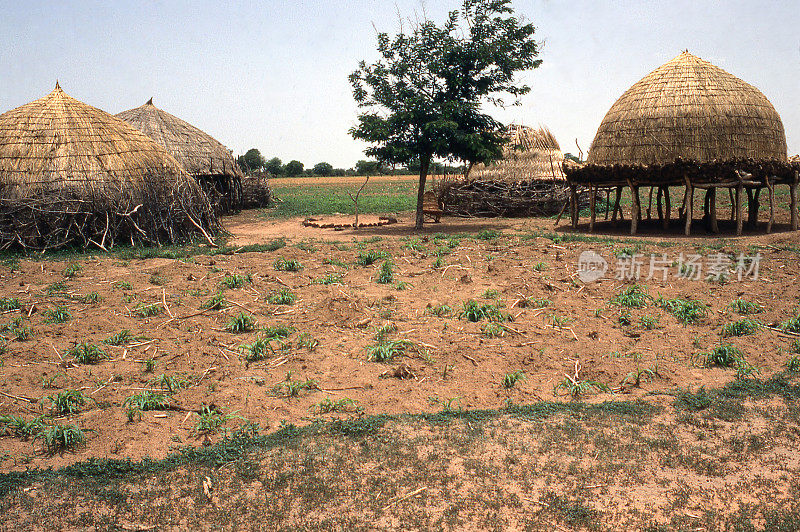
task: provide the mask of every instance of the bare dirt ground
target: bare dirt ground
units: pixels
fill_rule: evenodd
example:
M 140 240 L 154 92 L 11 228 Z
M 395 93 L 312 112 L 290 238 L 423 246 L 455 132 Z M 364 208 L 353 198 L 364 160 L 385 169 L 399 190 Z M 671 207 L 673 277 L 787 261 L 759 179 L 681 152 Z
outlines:
M 227 219 L 232 253 L 171 258 L 126 258 L 120 255 L 21 261 L 12 268 L 0 266 L 0 292 L 19 301 L 19 310 L 4 311 L 7 340 L 0 370 L 0 414 L 34 418 L 46 414 L 84 429 L 87 441 L 69 452 L 45 453 L 42 440 L 3 436 L 0 469 L 5 473 L 70 465 L 94 458 L 161 459 L 180 447 L 213 445 L 246 420 L 269 432 L 290 426 L 308 427 L 323 419 L 495 409 L 544 402 L 567 406 L 546 418 L 510 413 L 440 425 L 418 420 L 388 425 L 359 444 L 330 435 L 301 437 L 286 449 L 278 445 L 220 470 L 176 469 L 148 480 L 124 479 L 115 487 L 127 502 L 77 493 L 66 484 L 31 483 L 29 491 L 14 491 L 0 504 L 21 527 L 45 515 L 58 528 L 79 526 L 193 528 L 211 523 L 248 528 L 261 511 L 264 527 L 493 528 L 570 528 L 643 528 L 642 522 L 708 529 L 754 504 L 795 498 L 800 464 L 796 402 L 766 395 L 734 402 L 752 414 L 682 414 L 672 407 L 678 389 L 696 394 L 736 382 L 736 369 L 706 365 L 703 354 L 726 342 L 738 347 L 762 380 L 784 372 L 794 336 L 765 327 L 739 337 L 721 338 L 722 327 L 742 318 L 730 305 L 740 298 L 762 307 L 752 318 L 771 328 L 798 315 L 800 241 L 783 225 L 771 236 L 760 232 L 734 238 L 724 223 L 722 235 L 684 238 L 678 225 L 666 236 L 645 222 L 642 236 L 632 239 L 620 228 L 601 222 L 594 237 L 554 228 L 552 219 L 446 220 L 415 233 L 409 214 L 396 225 L 371 229 L 336 231 L 302 227 L 300 218 L 273 222 L 252 211 Z M 591 248 L 615 264 L 626 250 L 645 255 L 644 275 L 651 253 L 674 260 L 668 280 L 640 280 L 651 298 L 643 308 L 624 308 L 611 300 L 633 282 L 608 277 L 585 285 L 577 275 L 578 254 Z M 758 280 L 729 271 L 725 282 L 678 278 L 679 254 L 749 256 L 762 253 Z M 707 302 L 709 311 L 695 323 L 684 324 L 654 301 L 659 297 Z M 576 412 L 575 405 L 639 400 L 659 410 L 619 414 Z M 169 409 L 128 414 L 126 399 L 148 390 L 169 397 Z M 469 299 L 496 308 L 511 319 L 496 326 L 459 315 Z M 289 329 L 288 337 L 273 339 L 263 359 L 247 361 L 249 349 L 268 327 Z M 58 414 L 48 396 L 77 389 L 86 399 L 75 414 Z M 104 353 L 96 364 L 80 364 L 70 351 L 82 342 L 98 346 Z M 381 336 L 401 349 L 389 362 L 373 361 Z M 242 312 L 257 321 L 256 331 L 233 333 L 227 325 Z M 288 245 L 272 251 L 250 251 L 245 246 L 267 243 L 284 238 Z M 393 264 L 392 281 L 379 284 L 380 267 L 389 256 Z M 278 259 L 300 262 L 299 272 L 276 270 Z M 200 425 L 202 409 L 221 425 L 217 431 Z M 271 297 L 283 290 L 296 296 L 292 304 L 278 304 Z M 569 378 L 588 387 L 584 395 L 570 397 Z M 227 302 L 221 310 L 203 308 L 219 292 Z M 103 342 L 125 329 L 131 337 L 117 346 Z M 369 251 L 386 255 L 368 266 L 358 263 Z M 525 377 L 505 387 L 503 378 L 519 370 Z M 771 517 L 762 507 L 755 523 L 766 528 Z M 144 501 L 152 501 L 160 515 L 136 509 Z M 83 510 L 64 518 L 77 497 Z M 59 309 L 70 315 L 64 323 L 52 323 Z M 234 275 L 242 282 L 238 288 L 221 285 Z M 14 335 L 21 326 L 31 329 L 27 340 Z M 53 503 L 41 508 L 41 495 Z

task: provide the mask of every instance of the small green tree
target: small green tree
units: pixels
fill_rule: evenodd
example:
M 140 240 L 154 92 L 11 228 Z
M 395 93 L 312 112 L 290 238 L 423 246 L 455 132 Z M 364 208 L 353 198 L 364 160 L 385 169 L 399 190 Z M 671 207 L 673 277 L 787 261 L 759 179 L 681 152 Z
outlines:
M 250 148 L 244 155 L 239 157 L 237 161 L 241 169 L 245 172 L 255 172 L 264 169 L 265 161 L 259 150 L 255 148 Z
M 333 171 L 333 166 L 326 162 L 321 162 L 316 164 L 313 168 L 313 174 L 319 176 L 328 176 L 332 175 Z
M 370 176 L 378 174 L 380 171 L 380 164 L 378 161 L 370 160 L 360 160 L 356 162 L 355 168 L 357 175 Z
M 277 157 L 274 157 L 267 161 L 264 166 L 267 172 L 274 176 L 283 175 L 284 169 L 281 159 Z
M 284 168 L 284 174 L 289 177 L 295 177 L 300 175 L 303 173 L 304 165 L 300 162 L 295 160 L 291 160 Z
M 400 32 L 392 39 L 385 33 L 379 33 L 377 49 L 382 58 L 371 65 L 361 60 L 358 69 L 349 76 L 355 100 L 365 111 L 358 116 L 358 124 L 349 131 L 353 137 L 374 144 L 364 152 L 384 163 L 409 164 L 416 160 L 420 165 L 416 220 L 416 227 L 421 229 L 423 221 L 422 205 L 426 179 L 432 162 L 436 157 L 473 163 L 491 161 L 500 157 L 504 138 L 501 124 L 481 111 L 483 103 L 504 107 L 503 95 L 510 95 L 518 105 L 518 97 L 529 92 L 530 87 L 514 83 L 517 72 L 539 67 L 538 45 L 533 38 L 534 25 L 521 23 L 515 16 L 509 0 L 464 0 L 460 10 L 452 11 L 441 28 L 431 21 L 411 22 L 411 33 Z

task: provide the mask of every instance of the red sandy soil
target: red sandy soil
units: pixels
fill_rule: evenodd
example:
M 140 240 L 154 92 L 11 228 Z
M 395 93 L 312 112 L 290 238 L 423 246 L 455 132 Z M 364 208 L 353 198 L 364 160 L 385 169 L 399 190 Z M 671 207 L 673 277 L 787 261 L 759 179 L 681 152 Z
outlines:
M 174 259 L 123 259 L 101 255 L 77 260 L 22 260 L 16 270 L 0 269 L 0 292 L 19 299 L 22 310 L 5 312 L 3 323 L 22 316 L 33 332 L 28 341 L 9 340 L 0 373 L 0 413 L 32 417 L 49 412 L 47 396 L 65 389 L 78 389 L 91 399 L 79 414 L 59 419 L 89 429 L 87 445 L 55 457 L 38 452 L 41 444 L 4 437 L 2 471 L 63 465 L 93 457 L 163 457 L 176 445 L 201 442 L 194 432 L 199 407 L 211 404 L 273 430 L 283 421 L 307 424 L 312 406 L 324 399 L 353 398 L 367 414 L 432 411 L 441 408 L 429 398 L 458 398 L 464 408 L 499 408 L 509 399 L 522 404 L 553 398 L 554 386 L 580 366 L 579 377 L 607 384 L 616 392 L 597 394 L 591 400 L 637 397 L 678 387 L 718 387 L 734 378 L 732 369 L 698 367 L 694 354 L 719 345 L 720 326 L 740 318 L 727 306 L 739 296 L 765 306 L 758 320 L 771 324 L 797 315 L 799 255 L 782 247 L 797 245 L 797 234 L 789 232 L 738 237 L 725 236 L 719 251 L 737 253 L 754 244 L 762 245 L 761 279 L 717 283 L 671 279 L 646 283 L 653 296 L 698 298 L 711 304 L 709 316 L 687 327 L 656 306 L 631 310 L 633 326 L 619 325 L 620 309 L 608 301 L 627 283 L 611 279 L 585 285 L 576 279 L 578 253 L 591 248 L 607 256 L 629 244 L 561 242 L 542 237 L 520 238 L 538 230 L 553 230 L 553 220 L 447 220 L 414 232 L 409 214 L 395 226 L 338 232 L 302 227 L 301 220 L 265 221 L 252 212 L 227 219 L 234 246 L 286 238 L 290 244 L 276 251 Z M 231 334 L 224 329 L 227 322 L 242 311 L 253 314 L 260 326 L 289 325 L 295 328 L 286 351 L 248 365 L 241 356 L 240 345 L 251 343 L 259 333 Z M 142 420 L 128 421 L 122 404 L 129 395 L 160 387 L 151 380 L 161 374 L 184 376 L 188 386 L 173 396 L 179 410 L 143 413 Z M 752 335 L 730 339 L 766 377 L 783 368 L 790 339 L 767 328 Z M 480 325 L 457 317 L 464 302 L 471 298 L 483 303 L 486 290 L 495 290 L 513 320 L 500 338 L 486 338 Z M 687 254 L 716 241 L 705 236 L 685 238 L 676 233 L 665 237 L 655 231 L 640 238 L 643 253 Z M 398 328 L 389 338 L 410 340 L 416 346 L 390 364 L 369 361 L 367 348 L 375 344 L 375 329 L 389 322 Z M 381 261 L 365 268 L 354 264 L 359 251 L 383 249 L 394 257 L 395 281 L 407 282 L 405 291 L 375 281 Z M 488 240 L 464 238 L 443 258 L 444 266 L 434 270 L 434 234 L 476 233 L 488 229 L 502 230 L 504 237 Z M 233 303 L 223 310 L 199 312 L 227 273 L 252 276 L 252 283 L 223 293 Z M 81 341 L 101 345 L 109 358 L 95 365 L 74 364 L 66 352 Z M 273 392 L 290 371 L 292 380 L 314 379 L 319 388 L 290 399 Z M 641 354 L 640 367 L 658 366 L 659 377 L 634 388 L 621 383 L 635 367 L 633 353 Z M 104 345 L 101 341 L 123 329 L 147 339 L 118 347 Z M 290 306 L 268 304 L 268 294 L 287 287 L 299 298 Z M 65 304 L 72 317 L 64 324 L 47 323 L 46 311 Z M 504 374 L 523 370 L 528 378 L 509 391 L 500 386 Z M 280 257 L 301 261 L 301 272 L 276 271 L 272 264 Z M 553 305 L 542 310 L 519 306 L 523 297 L 551 299 Z M 157 304 L 159 315 L 140 319 L 131 312 L 138 304 Z M 295 346 L 300 333 L 308 333 L 320 342 L 313 351 Z M 326 286 L 312 282 L 334 272 L 343 273 L 343 284 Z M 401 364 L 409 366 L 413 379 L 382 378 Z M 67 295 L 46 295 L 47 285 L 66 281 Z M 648 331 L 637 325 L 644 314 L 658 318 L 657 328 Z M 439 318 L 428 311 L 438 305 L 449 305 L 454 313 Z M 66 279 L 63 272 L 72 261 L 83 266 L 74 278 Z M 94 291 L 103 299 L 91 305 L 75 300 Z M 144 360 L 152 358 L 157 364 L 154 373 L 144 373 Z M 420 238 L 419 250 L 409 249 L 405 236 Z M 625 234 L 601 223 L 600 234 Z M 43 379 L 55 376 L 51 389 L 43 389 Z M 563 327 L 553 327 L 553 318 L 565 320 Z M 325 260 L 348 264 L 346 270 Z M 124 280 L 132 289 L 114 287 Z M 292 244 L 307 241 L 306 250 Z M 666 240 L 675 245 L 657 247 Z

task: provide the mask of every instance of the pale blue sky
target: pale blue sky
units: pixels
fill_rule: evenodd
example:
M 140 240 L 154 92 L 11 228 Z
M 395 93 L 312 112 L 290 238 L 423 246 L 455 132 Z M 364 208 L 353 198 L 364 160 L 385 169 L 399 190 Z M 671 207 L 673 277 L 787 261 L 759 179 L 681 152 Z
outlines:
M 346 78 L 361 59 L 375 59 L 375 29 L 392 33 L 398 28 L 397 12 L 409 17 L 424 10 L 428 17 L 441 22 L 446 12 L 459 6 L 459 1 L 384 0 L 233 2 L 191 1 L 15 1 L 0 0 L 0 113 L 49 93 L 57 77 L 68 94 L 112 113 L 136 107 L 152 96 L 157 105 L 206 131 L 238 153 L 255 146 L 266 156 L 301 160 L 307 167 L 323 160 L 347 168 L 363 157 L 363 146 L 347 134 L 358 113 Z M 686 48 L 761 89 L 772 102 L 784 121 L 790 154 L 800 152 L 800 0 L 760 2 L 695 0 L 651 1 L 580 1 L 516 0 L 516 12 L 536 24 L 543 66 L 520 77 L 533 87 L 520 106 L 495 113 L 500 120 L 550 126 L 565 151 L 575 152 L 575 137 L 586 151 L 608 107 L 633 83 Z

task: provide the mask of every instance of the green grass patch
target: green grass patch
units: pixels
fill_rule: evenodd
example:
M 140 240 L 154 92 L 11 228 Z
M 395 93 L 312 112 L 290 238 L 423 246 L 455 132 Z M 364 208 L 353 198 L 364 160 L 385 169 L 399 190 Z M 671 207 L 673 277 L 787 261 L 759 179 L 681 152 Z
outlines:
M 753 334 L 757 332 L 761 328 L 761 324 L 758 321 L 744 318 L 737 321 L 726 324 L 722 327 L 721 334 L 722 338 L 735 337 Z
M 653 298 L 648 294 L 646 286 L 634 284 L 623 289 L 615 296 L 611 299 L 611 303 L 624 307 L 633 308 L 644 308 Z
M 683 325 L 695 323 L 708 315 L 709 305 L 701 301 L 682 298 L 665 299 L 660 297 L 656 301 L 657 305 L 671 314 L 676 317 Z

